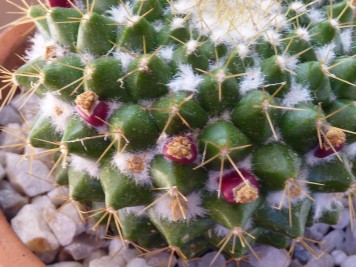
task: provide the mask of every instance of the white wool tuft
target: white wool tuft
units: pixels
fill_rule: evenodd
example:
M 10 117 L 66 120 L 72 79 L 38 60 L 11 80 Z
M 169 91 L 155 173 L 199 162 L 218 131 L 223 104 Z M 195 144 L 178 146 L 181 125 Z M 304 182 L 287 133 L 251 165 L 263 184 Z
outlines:
M 240 94 L 243 95 L 244 95 L 249 91 L 260 88 L 263 85 L 264 81 L 264 76 L 260 68 L 249 68 L 251 69 L 247 69 L 247 75 L 242 76 L 242 78 L 240 84 Z
M 126 72 L 128 69 L 129 65 L 131 62 L 131 61 L 135 59 L 133 56 L 128 53 L 118 50 L 113 53 L 114 58 L 120 61 L 122 65 L 123 70 Z
M 100 169 L 99 171 L 99 166 L 95 161 L 82 157 L 71 154 L 71 165 L 76 171 L 80 172 L 84 172 L 97 179 L 99 179 L 99 175 Z
M 125 3 L 126 6 L 122 5 L 120 5 L 116 7 L 112 7 L 107 13 L 108 17 L 113 20 L 117 23 L 120 24 L 124 24 L 128 23 L 133 14 L 133 9 L 132 5 L 128 2 Z
M 214 226 L 212 230 L 216 233 L 215 234 L 222 238 L 227 236 L 230 232 L 231 231 L 227 228 L 219 224 L 218 224 Z
M 147 212 L 142 212 L 143 209 L 144 211 L 145 206 L 136 206 L 132 207 L 127 207 L 119 210 L 128 215 L 133 214 L 137 216 L 147 216 Z
M 123 152 L 121 153 L 116 153 L 114 157 L 113 158 L 113 164 L 125 175 L 127 175 L 133 179 L 139 185 L 143 185 L 152 186 L 152 180 L 150 176 L 150 163 L 153 158 L 156 154 L 152 151 L 144 151 L 146 152 L 136 153 Z M 144 169 L 139 173 L 135 173 L 130 170 L 127 165 L 127 161 L 133 157 L 138 156 L 144 159 Z
M 355 142 L 351 144 L 347 146 L 346 146 L 345 150 L 349 158 L 354 159 L 356 158 L 356 142 Z
M 296 31 L 297 36 L 303 40 L 309 42 L 310 40 L 310 35 L 307 29 L 305 28 L 298 28 Z
M 340 38 L 344 49 L 346 53 L 350 52 L 351 47 L 352 43 L 352 29 L 345 29 L 347 30 L 343 30 L 340 34 Z
M 151 24 L 155 30 L 157 32 L 161 31 L 162 27 L 163 29 L 164 24 L 161 20 L 157 20 L 151 23 Z
M 342 193 L 315 193 L 313 196 L 314 200 L 313 204 L 314 214 L 314 220 L 318 220 L 323 214 L 326 211 L 332 210 L 343 205 L 340 201 L 342 197 Z
M 194 192 L 187 196 L 186 197 L 188 201 L 186 217 L 186 221 L 188 222 L 197 218 L 197 217 L 201 217 L 206 216 L 207 212 L 202 206 L 202 199 L 200 193 L 196 192 Z M 160 200 L 154 205 L 153 210 L 160 218 L 165 219 L 169 221 L 173 221 L 171 214 L 171 209 L 169 206 L 169 199 L 170 199 L 169 195 L 167 195 L 162 199 Z M 162 196 L 162 194 L 159 194 L 156 199 Z M 183 220 L 185 219 L 180 219 Z
M 333 43 L 329 43 L 331 44 L 328 44 L 316 49 L 316 54 L 318 61 L 324 64 L 328 64 L 334 59 L 336 55 L 335 54 L 334 49 L 336 45 Z
M 289 7 L 291 7 L 289 8 L 299 14 L 307 12 L 307 9 L 305 4 L 301 2 L 297 1 L 296 2 L 292 2 Z
M 276 23 L 274 19 L 277 17 L 281 18 L 281 8 L 280 1 L 274 0 L 251 0 L 247 2 L 244 0 L 229 0 L 225 1 L 207 0 L 198 2 L 189 0 L 178 0 L 173 2 L 173 10 L 179 14 L 190 14 L 192 23 L 201 35 L 208 35 L 216 44 L 221 42 L 234 44 L 243 43 L 247 44 L 255 40 L 260 33 L 270 30 L 276 27 Z
M 236 48 L 240 57 L 242 58 L 240 59 L 244 59 L 250 54 L 250 50 L 248 46 L 244 44 L 238 44 Z
M 307 13 L 308 18 L 311 20 L 312 25 L 314 25 L 326 19 L 322 12 L 320 10 L 316 9 L 313 9 Z
M 40 58 L 44 56 L 45 48 L 48 41 L 43 37 L 43 35 L 38 32 L 36 32 L 32 38 L 31 37 L 30 41 L 32 44 L 32 45 L 27 51 L 26 49 L 26 54 L 25 59 L 29 60 L 30 61 Z
M 200 75 L 196 75 L 193 70 L 191 66 L 186 64 L 180 64 L 179 67 L 179 71 L 174 77 L 168 84 L 168 87 L 174 92 L 183 91 L 196 92 L 199 85 L 203 80 L 202 76 Z
M 38 32 L 36 32 L 32 38 L 31 37 L 30 41 L 33 45 L 27 50 L 26 51 L 25 59 L 29 61 L 31 61 L 35 60 L 39 58 L 45 58 L 46 48 L 50 46 L 54 46 L 55 48 L 55 56 L 59 58 L 69 52 L 66 48 L 62 47 L 51 40 L 46 40 L 43 36 L 43 35 Z
M 175 19 L 174 17 L 171 23 L 171 30 L 173 30 L 184 27 L 185 23 L 186 20 L 183 18 L 179 17 L 175 17 Z
M 226 121 L 231 122 L 231 112 L 227 110 L 222 113 L 222 114 L 218 116 L 210 117 L 207 124 L 210 125 L 208 124 L 213 124 L 221 120 L 222 120 Z
M 272 30 L 267 30 L 267 31 L 263 33 L 263 36 L 264 40 L 268 42 L 274 46 L 279 46 L 281 42 L 280 43 L 281 35 L 281 34 L 277 32 L 276 31 L 271 29 Z
M 54 126 L 56 131 L 60 133 L 64 133 L 64 132 L 67 127 L 67 123 L 69 118 L 75 111 L 73 106 L 72 106 L 68 103 L 59 99 L 53 95 L 49 93 L 47 93 L 41 100 L 40 107 L 42 112 L 47 115 L 51 118 L 51 121 Z M 56 108 L 60 110 L 62 112 L 59 116 L 56 112 Z
M 282 106 L 289 107 L 293 107 L 299 103 L 307 103 L 313 100 L 310 92 L 306 86 L 292 82 L 292 85 L 289 92 L 286 94 L 282 102 Z
M 159 53 L 158 51 L 158 56 L 159 56 L 167 63 L 171 62 L 173 58 L 173 56 L 174 46 L 170 46 L 172 45 L 168 46 L 163 47 L 165 48 L 160 49 Z

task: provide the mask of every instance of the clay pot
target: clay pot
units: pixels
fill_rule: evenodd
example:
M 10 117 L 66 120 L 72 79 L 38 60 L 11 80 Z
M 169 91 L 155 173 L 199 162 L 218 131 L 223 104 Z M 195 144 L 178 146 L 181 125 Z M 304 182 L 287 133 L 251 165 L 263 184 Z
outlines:
M 20 240 L 13 231 L 4 215 L 0 209 L 0 267 L 18 267 L 22 266 L 31 267 L 46 267 Z M 26 24 L 24 25 L 20 25 L 10 28 L 2 33 L 0 36 L 1 51 L 0 49 L 0 65 L 11 70 L 22 65 L 24 63 L 14 54 L 22 55 L 27 45 L 26 41 L 29 34 L 31 33 L 33 26 L 32 24 Z M 2 95 L 5 96 L 6 92 Z

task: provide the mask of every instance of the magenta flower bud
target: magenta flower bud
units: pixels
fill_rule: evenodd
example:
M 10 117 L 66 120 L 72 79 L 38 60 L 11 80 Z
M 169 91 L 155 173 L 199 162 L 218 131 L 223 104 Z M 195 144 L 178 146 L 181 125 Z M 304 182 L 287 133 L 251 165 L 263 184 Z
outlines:
M 57 7 L 70 8 L 71 6 L 70 2 L 66 0 L 48 0 L 50 6 L 53 7 Z
M 330 126 L 329 127 L 323 137 L 323 144 L 322 148 L 318 147 L 314 152 L 314 156 L 320 158 L 324 158 L 335 153 L 335 151 L 338 152 L 342 150 L 346 141 L 346 134 L 340 129 Z
M 331 155 L 335 153 L 333 149 L 331 148 L 322 148 L 318 147 L 314 152 L 314 156 L 318 158 L 324 158 Z M 344 148 L 344 144 L 342 144 L 334 148 L 336 152 L 338 152 L 342 150 Z
M 108 115 L 109 110 L 109 106 L 104 102 L 98 100 L 98 98 L 96 94 L 88 91 L 78 95 L 75 101 L 76 105 L 76 110 L 78 113 L 85 121 L 94 126 L 102 126 Z
M 221 194 L 224 199 L 229 202 L 234 204 L 239 203 L 246 203 L 251 202 L 255 200 L 259 197 L 259 184 L 257 180 L 252 173 L 244 169 L 240 169 L 240 171 L 243 176 L 243 178 L 235 171 L 226 174 L 222 177 L 221 188 Z
M 195 161 L 197 156 L 197 149 L 191 138 L 183 136 L 178 136 L 171 139 L 164 145 L 163 150 L 163 155 L 168 158 L 176 162 L 181 163 L 191 163 Z

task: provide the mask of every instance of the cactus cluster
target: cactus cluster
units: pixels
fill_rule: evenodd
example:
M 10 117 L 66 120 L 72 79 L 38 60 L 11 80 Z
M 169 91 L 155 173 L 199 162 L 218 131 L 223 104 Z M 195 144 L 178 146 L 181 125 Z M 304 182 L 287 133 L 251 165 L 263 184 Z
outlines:
M 50 0 L 48 4 L 19 7 L 25 14 L 21 22 L 34 21 L 37 31 L 24 65 L 13 72 L 2 69 L 3 76 L 8 78 L 7 86 L 13 88 L 5 101 L 9 102 L 16 86 L 21 85 L 24 102 L 34 93 L 41 97 L 40 110 L 29 135 L 29 144 L 43 151 L 28 155 L 40 157 L 53 153 L 56 162 L 52 171 L 58 184 L 68 185 L 71 199 L 84 204 L 95 227 L 105 224 L 107 233 L 118 235 L 124 243 L 133 244 L 147 253 L 169 251 L 184 260 L 202 255 L 213 248 L 237 261 L 258 243 L 268 244 L 278 248 L 293 248 L 297 242 L 310 249 L 304 236 L 305 228 L 316 222 L 336 224 L 343 206 L 340 201 L 343 196 L 355 194 L 356 154 L 356 75 L 354 8 L 351 1 L 204 0 L 200 1 L 125 0 Z

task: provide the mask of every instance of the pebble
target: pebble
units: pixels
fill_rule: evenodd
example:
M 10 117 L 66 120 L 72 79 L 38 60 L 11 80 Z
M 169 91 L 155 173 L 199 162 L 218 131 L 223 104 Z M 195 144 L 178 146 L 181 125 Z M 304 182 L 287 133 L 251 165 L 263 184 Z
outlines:
M 58 251 L 56 250 L 52 251 L 50 251 L 39 253 L 38 252 L 34 254 L 41 260 L 41 261 L 47 264 L 50 263 L 52 263 L 55 259 L 57 255 Z
M 54 188 L 53 183 L 53 176 L 47 177 L 49 170 L 41 161 L 37 160 L 32 160 L 32 169 L 30 167 L 30 161 L 23 160 L 21 156 L 11 153 L 6 153 L 6 171 L 8 178 L 10 182 L 18 191 L 23 193 L 31 197 L 36 196 L 40 194 L 48 192 Z M 30 174 L 29 171 L 32 170 Z
M 89 264 L 89 267 L 123 267 L 126 265 L 126 261 L 120 256 L 113 257 L 111 256 L 105 256 L 100 258 L 92 260 Z
M 69 245 L 65 247 L 65 251 L 72 256 L 74 260 L 82 260 L 86 258 L 94 251 L 99 248 L 105 243 L 104 241 L 99 239 L 95 239 L 89 236 L 83 234 L 81 235 L 76 237 L 73 242 Z
M 350 223 L 350 214 L 348 209 L 344 209 L 341 214 L 339 221 L 336 225 L 332 225 L 333 228 L 336 229 L 343 229 L 349 225 Z
M 106 256 L 106 252 L 102 249 L 99 249 L 93 252 L 85 259 L 84 259 L 83 263 L 83 267 L 89 267 L 90 262 L 95 259 L 98 259 L 102 257 Z
M 1 164 L 0 166 L 0 179 L 1 181 L 4 177 L 5 179 L 6 173 L 4 168 Z
M 86 225 L 81 217 L 80 218 L 79 212 L 76 208 L 74 204 L 71 202 L 68 203 L 60 207 L 60 213 L 61 213 L 67 216 L 72 219 L 76 226 L 76 230 L 75 235 L 76 236 L 86 231 Z
M 352 228 L 347 228 L 345 234 L 345 242 L 343 243 L 342 244 L 339 249 L 343 251 L 348 255 L 352 255 L 356 254 L 356 240 L 353 236 L 351 229 Z
M 249 258 L 249 262 L 252 266 L 256 267 L 277 266 L 288 266 L 290 263 L 290 258 L 287 251 L 284 249 L 278 249 L 273 247 L 263 245 L 259 246 L 256 246 L 255 249 L 256 254 L 259 256 L 260 260 L 258 260 L 252 253 Z
M 62 262 L 49 265 L 46 266 L 48 267 L 83 267 L 83 265 L 77 262 L 71 262 L 67 261 L 69 262 Z
M 60 186 L 56 187 L 47 193 L 47 195 L 53 204 L 58 207 L 64 204 L 68 198 L 69 190 L 69 188 L 65 186 Z
M 37 196 L 33 198 L 31 204 L 33 204 L 37 206 L 37 207 L 43 211 L 44 211 L 49 208 L 52 209 L 50 208 L 54 209 L 55 207 L 50 200 L 46 195 L 40 195 L 42 196 Z
M 4 212 L 8 218 L 10 218 L 14 217 L 25 204 L 28 204 L 29 200 L 28 198 L 21 195 L 15 190 L 14 189 L 9 182 L 5 181 L 0 181 L 0 207 Z
M 345 259 L 341 264 L 340 267 L 355 267 L 356 263 L 356 255 L 352 255 L 354 256 L 350 256 Z
M 10 133 L 5 132 L 1 132 L 0 135 L 0 145 L 3 146 L 10 146 L 1 148 L 3 151 L 10 152 L 18 154 L 22 154 L 24 151 L 25 142 L 26 138 L 25 132 L 22 129 L 21 125 L 16 123 L 10 123 L 5 126 L 6 130 Z M 24 146 L 23 147 L 19 146 L 12 146 L 17 144 L 23 144 Z
M 212 267 L 219 267 L 224 266 L 226 265 L 226 261 L 224 257 L 220 254 L 217 258 L 212 265 L 210 265 L 214 257 L 215 257 L 217 253 L 218 252 L 214 251 L 206 254 L 202 257 L 198 264 L 198 267 L 202 267 L 209 266 L 209 265 Z
M 6 166 L 6 152 L 2 149 L 0 149 L 0 164 L 4 169 Z
M 170 253 L 166 252 L 162 252 L 162 253 L 155 255 L 146 256 L 145 259 L 148 265 L 158 267 L 166 267 L 168 262 L 169 262 Z M 197 267 L 198 263 L 196 262 L 190 262 L 189 267 Z M 183 261 L 180 261 L 178 264 L 179 267 L 187 267 L 185 266 Z M 177 262 L 177 260 L 175 256 L 173 259 L 173 267 Z
M 344 231 L 339 229 L 337 229 L 330 232 L 323 238 L 324 242 L 320 244 L 320 248 L 325 251 L 331 251 L 336 247 L 338 247 L 343 243 L 344 239 Z
M 10 123 L 17 123 L 21 124 L 22 122 L 21 118 L 19 114 L 15 108 L 9 105 L 5 105 L 1 111 L 0 121 L 0 125 L 6 125 Z
M 56 250 L 59 248 L 59 242 L 50 230 L 43 219 L 41 215 L 42 211 L 36 205 L 32 204 L 28 204 L 23 207 L 15 217 L 11 220 L 11 224 L 13 229 L 21 240 L 34 252 L 44 252 Z
M 334 261 L 334 262 L 336 265 L 340 265 L 347 257 L 347 256 L 343 251 L 339 250 L 335 250 L 331 252 L 331 256 L 333 257 Z
M 30 120 L 34 118 L 38 112 L 39 108 L 40 98 L 36 95 L 32 95 L 26 103 L 22 109 L 24 115 L 27 120 Z M 16 113 L 17 112 L 23 103 L 23 99 L 21 99 L 21 95 L 19 94 L 17 94 L 13 99 L 10 104 L 15 110 Z
M 60 244 L 63 246 L 69 245 L 73 240 L 75 236 L 76 232 L 76 224 L 73 220 L 73 219 L 64 214 L 60 212 L 58 212 L 54 209 L 48 209 L 44 211 L 43 216 L 49 227 L 57 238 Z
M 144 259 L 140 258 L 135 258 L 131 259 L 127 264 L 126 267 L 154 267 L 152 266 L 147 264 L 147 263 Z
M 319 258 L 316 258 L 312 257 L 309 262 L 305 265 L 303 266 L 306 267 L 334 267 L 334 261 L 332 256 L 326 253 Z

